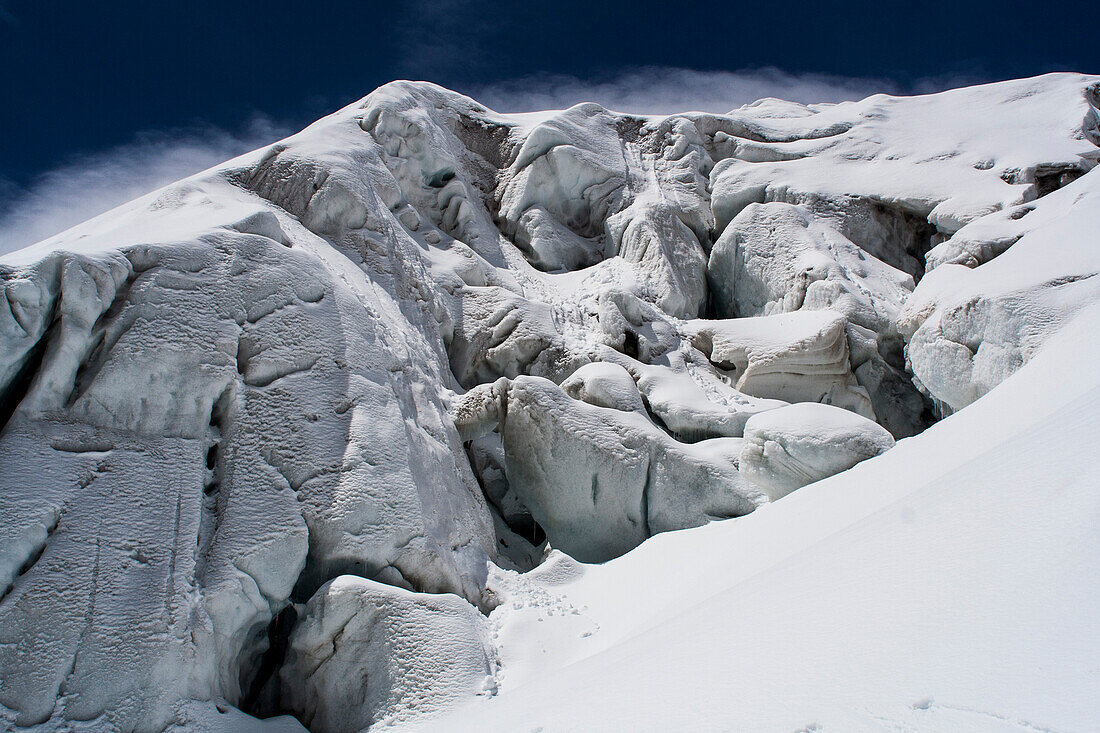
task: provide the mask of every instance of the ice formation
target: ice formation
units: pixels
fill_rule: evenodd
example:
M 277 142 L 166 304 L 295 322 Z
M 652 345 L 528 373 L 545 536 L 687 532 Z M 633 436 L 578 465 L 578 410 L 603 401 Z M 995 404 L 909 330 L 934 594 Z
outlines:
M 297 712 L 299 719 L 315 731 L 361 730 L 374 724 L 393 725 L 447 707 L 449 703 L 490 690 L 493 653 L 488 644 L 487 619 L 473 606 L 453 594 L 419 594 L 354 576 L 341 576 L 319 588 L 304 609 L 303 621 L 293 628 L 286 665 L 279 670 L 280 697 L 277 703 Z
M 894 439 L 885 428 L 852 412 L 820 403 L 804 402 L 765 412 L 752 417 L 746 424 L 743 446 L 739 455 L 739 470 L 749 482 L 763 489 L 772 500 L 777 499 L 798 488 L 841 472 L 863 461 L 885 452 L 894 446 Z
M 522 679 L 522 604 L 562 611 L 549 625 L 569 634 L 589 617 L 557 591 L 591 572 L 576 562 L 610 562 L 601 578 L 622 589 L 613 572 L 668 540 L 653 536 L 738 516 L 721 531 L 758 538 L 763 556 L 774 546 L 752 527 L 779 525 L 803 493 L 833 487 L 821 531 L 839 531 L 868 507 L 842 495 L 847 476 L 884 478 L 893 456 L 945 449 L 925 428 L 974 402 L 1020 371 L 1097 299 L 1100 78 L 1059 74 L 923 96 L 804 106 L 767 99 L 728 113 L 640 117 L 584 104 L 563 111 L 505 116 L 430 83 L 395 82 L 280 142 L 140 198 L 37 245 L 0 257 L 0 586 L 0 718 L 5 726 L 45 730 L 295 728 L 328 731 L 423 724 Z M 756 563 L 742 544 L 730 562 Z M 563 643 L 546 664 L 579 651 Z

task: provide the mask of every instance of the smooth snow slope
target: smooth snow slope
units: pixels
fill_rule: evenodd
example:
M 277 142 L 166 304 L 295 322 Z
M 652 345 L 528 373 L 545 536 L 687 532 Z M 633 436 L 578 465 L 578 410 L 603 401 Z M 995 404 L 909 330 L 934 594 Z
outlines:
M 1100 727 L 1100 637 L 1095 616 L 1100 594 L 1100 475 L 1091 457 L 1100 427 L 1099 308 L 1093 306 L 1055 337 L 1030 364 L 978 402 L 881 456 L 738 519 L 656 537 L 622 558 L 578 571 L 561 558 L 559 575 L 580 574 L 565 585 L 550 579 L 531 587 L 512 579 L 512 599 L 495 613 L 504 654 L 503 693 L 491 701 L 472 705 L 431 728 L 449 731 L 742 730 L 763 731 L 1091 731 Z

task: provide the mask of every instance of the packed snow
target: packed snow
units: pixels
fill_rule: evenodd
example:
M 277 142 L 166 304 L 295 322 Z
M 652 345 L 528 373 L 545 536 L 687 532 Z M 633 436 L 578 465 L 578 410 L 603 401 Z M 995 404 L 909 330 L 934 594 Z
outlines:
M 284 140 L 154 192 L 0 261 L 0 726 L 39 730 L 673 730 L 1092 730 L 1099 726 L 1096 622 L 1100 483 L 1086 452 L 1097 429 L 1097 378 L 1100 77 L 1055 74 L 928 95 L 809 106 L 767 99 L 721 115 L 636 116 L 589 104 L 535 115 L 504 115 L 430 83 L 394 82 Z

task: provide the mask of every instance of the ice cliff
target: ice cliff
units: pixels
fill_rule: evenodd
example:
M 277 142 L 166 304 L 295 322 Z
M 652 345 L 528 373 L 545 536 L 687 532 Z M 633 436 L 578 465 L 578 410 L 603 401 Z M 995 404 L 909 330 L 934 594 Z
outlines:
M 552 548 L 584 562 L 611 561 L 660 533 L 743 515 L 882 453 L 980 398 L 1030 361 L 1054 334 L 1100 296 L 1099 77 L 1059 74 L 916 97 L 874 96 L 859 102 L 804 106 L 767 98 L 729 113 L 639 117 L 585 103 L 564 111 L 505 116 L 430 83 L 395 82 L 282 141 L 145 196 L 0 261 L 0 718 L 7 727 L 47 730 L 237 729 L 269 717 L 268 726 L 336 732 L 421 722 L 496 689 L 507 670 L 492 609 L 515 599 L 514 580 L 556 571 L 543 561 Z

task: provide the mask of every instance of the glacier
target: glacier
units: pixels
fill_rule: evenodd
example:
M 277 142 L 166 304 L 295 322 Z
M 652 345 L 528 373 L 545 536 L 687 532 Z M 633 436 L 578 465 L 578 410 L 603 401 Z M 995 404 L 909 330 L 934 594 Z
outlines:
M 584 103 L 566 110 L 504 115 L 429 82 L 393 82 L 288 138 L 146 195 L 0 261 L 0 726 L 22 730 L 670 730 L 1093 730 L 1100 722 L 1095 696 L 1099 477 L 1085 453 L 1098 426 L 1095 338 L 1100 319 L 1100 77 L 1063 73 L 929 94 L 807 106 L 768 98 L 730 112 L 639 116 Z

